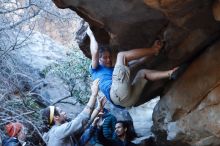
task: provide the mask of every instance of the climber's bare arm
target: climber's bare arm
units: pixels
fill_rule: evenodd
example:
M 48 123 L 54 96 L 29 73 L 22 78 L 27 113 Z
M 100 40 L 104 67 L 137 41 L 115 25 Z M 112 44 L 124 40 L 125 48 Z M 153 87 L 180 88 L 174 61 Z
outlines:
M 93 69 L 97 68 L 99 61 L 98 45 L 98 44 L 95 38 L 93 33 L 90 28 L 89 26 L 87 29 L 87 33 L 90 38 L 90 48 L 92 59 L 92 67 Z

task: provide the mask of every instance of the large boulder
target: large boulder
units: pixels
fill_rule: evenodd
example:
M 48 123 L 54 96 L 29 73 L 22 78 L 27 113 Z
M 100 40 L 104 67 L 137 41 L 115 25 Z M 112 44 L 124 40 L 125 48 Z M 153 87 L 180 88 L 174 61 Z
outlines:
M 134 48 L 147 47 L 151 46 L 154 40 L 159 37 L 165 41 L 165 45 L 158 56 L 148 59 L 146 63 L 139 68 L 150 68 L 160 70 L 164 70 L 169 69 L 187 62 L 189 66 L 182 76 L 173 82 L 165 80 L 147 84 L 141 99 L 137 105 L 141 104 L 153 98 L 157 95 L 161 95 L 161 99 L 154 110 L 153 118 L 154 122 L 153 130 L 160 145 L 199 145 L 204 146 L 219 145 L 219 123 L 218 104 L 220 72 L 220 56 L 219 40 L 220 36 L 219 7 L 219 0 L 126 0 L 128 1 L 120 0 L 103 1 L 97 0 L 53 0 L 56 5 L 60 8 L 70 8 L 89 23 L 99 43 L 104 44 L 109 44 L 114 49 L 118 51 L 129 50 Z M 85 55 L 90 56 L 89 51 L 89 40 L 87 36 L 80 45 L 82 51 L 84 51 Z
M 220 145 L 219 134 L 220 129 L 219 125 L 220 117 L 219 111 L 220 95 L 220 73 L 219 75 L 220 67 L 220 62 L 219 58 L 220 52 L 220 40 L 210 47 L 189 66 L 187 70 L 178 80 L 174 82 L 166 93 L 154 109 L 153 119 L 154 121 L 154 132 L 158 134 L 162 134 L 162 131 L 166 133 L 165 138 L 171 141 L 175 141 L 180 140 L 191 144 L 197 146 L 210 145 Z

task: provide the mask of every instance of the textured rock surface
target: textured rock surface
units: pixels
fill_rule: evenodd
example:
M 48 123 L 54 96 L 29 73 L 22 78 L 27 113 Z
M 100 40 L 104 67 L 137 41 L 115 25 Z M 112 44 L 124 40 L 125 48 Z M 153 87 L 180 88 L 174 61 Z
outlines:
M 195 145 L 206 146 L 211 145 L 215 146 L 219 145 L 220 117 L 218 109 L 219 103 L 219 94 L 220 66 L 219 49 L 220 45 L 218 41 L 220 35 L 219 8 L 219 0 L 139 0 L 114 0 L 108 1 L 92 0 L 54 0 L 55 4 L 61 8 L 69 8 L 73 10 L 90 24 L 99 43 L 109 44 L 118 51 L 127 50 L 138 47 L 147 47 L 151 46 L 153 41 L 158 37 L 162 38 L 166 43 L 161 53 L 156 57 L 150 58 L 146 64 L 141 66 L 142 68 L 146 67 L 160 70 L 164 70 L 181 64 L 188 61 L 190 65 L 181 77 L 174 82 L 160 81 L 148 84 L 138 104 L 144 103 L 157 95 L 162 96 L 160 101 L 154 110 L 153 118 L 154 120 L 154 131 L 159 145 Z M 81 48 L 87 56 L 89 56 L 88 47 L 89 41 L 87 37 L 81 45 Z
M 152 136 L 151 128 L 153 124 L 152 117 L 153 110 L 155 106 L 158 102 L 160 98 L 158 97 L 154 99 L 141 105 L 136 107 L 131 107 L 133 108 L 128 109 L 128 111 L 133 120 L 133 122 L 134 128 L 138 137 L 144 137 L 142 136 L 148 137 Z
M 218 21 L 220 21 L 220 0 L 215 0 L 213 4 L 213 12 L 214 18 Z
M 47 35 L 44 35 L 38 32 L 34 32 L 30 39 L 27 41 L 26 42 L 26 47 L 24 47 L 18 50 L 17 52 L 17 49 L 14 53 L 15 56 L 18 55 L 19 60 L 30 66 L 41 71 L 47 66 L 53 63 L 57 63 L 58 61 L 63 60 L 62 56 L 66 56 L 66 53 L 68 53 L 68 50 L 64 46 L 59 43 L 57 43 Z
M 163 130 L 167 132 L 169 140 L 181 140 L 189 142 L 193 145 L 219 145 L 220 143 L 219 138 L 220 126 L 219 124 L 220 120 L 219 109 L 220 75 L 219 73 L 220 69 L 220 63 L 219 59 L 220 51 L 220 42 L 214 43 L 214 45 L 210 47 L 190 65 L 185 73 L 171 86 L 169 90 L 158 103 L 154 110 L 154 128 L 155 132 Z M 218 143 L 216 144 L 212 144 L 212 142 Z

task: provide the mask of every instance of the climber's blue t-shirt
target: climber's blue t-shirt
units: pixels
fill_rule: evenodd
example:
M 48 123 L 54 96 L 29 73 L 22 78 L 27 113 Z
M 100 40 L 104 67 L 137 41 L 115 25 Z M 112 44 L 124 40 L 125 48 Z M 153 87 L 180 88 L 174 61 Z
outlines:
M 92 69 L 92 67 L 90 67 L 90 71 L 92 76 L 93 81 L 94 80 L 98 78 L 100 79 L 99 85 L 99 89 L 101 90 L 108 100 L 110 100 L 110 91 L 112 83 L 112 76 L 113 70 L 114 68 L 105 67 L 100 65 L 97 65 L 99 66 L 96 69 Z
M 98 78 L 100 79 L 99 86 L 99 88 L 106 97 L 111 103 L 117 107 L 122 108 L 123 108 L 123 107 L 116 105 L 111 101 L 110 95 L 110 91 L 112 83 L 112 74 L 114 69 L 113 67 L 109 68 L 111 67 L 106 67 L 101 65 L 97 65 L 99 66 L 95 69 L 92 69 L 92 66 L 90 66 L 90 72 L 92 76 L 93 81 L 94 80 Z

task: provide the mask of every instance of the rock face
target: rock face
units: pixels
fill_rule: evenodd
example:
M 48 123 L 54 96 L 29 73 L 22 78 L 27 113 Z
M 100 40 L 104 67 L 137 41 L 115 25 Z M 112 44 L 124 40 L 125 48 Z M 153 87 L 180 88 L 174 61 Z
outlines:
M 60 8 L 70 8 L 89 23 L 99 43 L 104 44 L 108 44 L 118 51 L 129 50 L 133 48 L 146 47 L 151 46 L 154 40 L 159 37 L 165 41 L 165 45 L 160 54 L 156 57 L 151 58 L 140 68 L 150 68 L 160 70 L 165 70 L 182 64 L 186 62 L 190 65 L 181 77 L 174 81 L 158 81 L 147 85 L 141 99 L 138 104 L 148 101 L 157 95 L 161 95 L 161 99 L 154 110 L 153 117 L 154 123 L 153 130 L 159 145 L 175 145 L 216 146 L 220 145 L 220 117 L 219 113 L 220 79 L 220 45 L 220 12 L 219 0 L 138 0 L 114 0 L 108 1 L 92 0 L 54 0 L 54 3 Z M 89 55 L 88 48 L 89 41 L 86 37 L 84 41 L 81 45 L 81 48 L 88 57 Z
M 220 40 L 210 47 L 190 65 L 185 73 L 176 81 L 171 86 L 169 90 L 158 103 L 154 110 L 154 131 L 157 132 L 162 130 L 166 131 L 167 139 L 172 141 L 181 140 L 189 143 L 196 146 L 205 145 L 220 145 L 219 137 L 220 125 L 219 126 L 220 117 L 219 113 L 220 81 L 219 83 L 220 75 L 219 73 L 220 69 L 220 63 L 219 59 L 220 49 L 219 51 L 220 44 Z
M 133 120 L 133 122 L 134 128 L 138 137 L 142 137 L 144 136 L 148 137 L 152 136 L 152 133 L 151 128 L 153 124 L 152 117 L 153 110 L 155 106 L 158 102 L 160 98 L 158 96 L 157 98 L 150 100 L 150 101 L 143 104 L 137 107 L 133 107 L 129 109 L 128 110 L 129 113 Z

